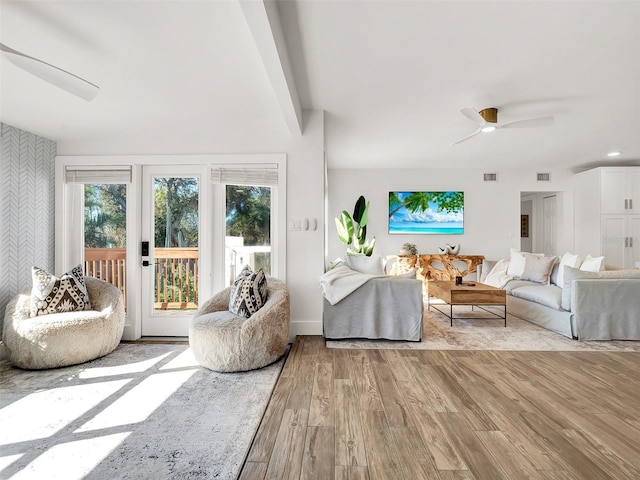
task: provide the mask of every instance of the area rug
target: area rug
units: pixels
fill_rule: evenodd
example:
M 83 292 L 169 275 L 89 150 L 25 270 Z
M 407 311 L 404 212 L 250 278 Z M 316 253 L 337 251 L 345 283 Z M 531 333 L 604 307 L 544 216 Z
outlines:
M 460 350 L 555 351 L 623 351 L 635 352 L 640 351 L 640 341 L 595 341 L 583 342 L 571 339 L 511 315 L 507 316 L 507 327 L 504 327 L 504 320 L 493 317 L 476 309 L 472 313 L 470 308 L 457 307 L 454 314 L 462 316 L 482 316 L 484 319 L 454 319 L 452 327 L 448 317 L 433 310 L 425 312 L 424 319 L 423 338 L 422 342 L 412 342 L 358 339 L 338 340 L 327 340 L 325 345 L 329 348 L 374 349 Z
M 78 366 L 42 371 L 26 371 L 13 368 L 6 360 L 0 363 L 0 479 L 190 479 L 199 478 L 236 479 L 283 366 L 283 359 L 265 368 L 243 373 L 217 373 L 198 366 L 187 344 L 121 344 L 112 354 Z

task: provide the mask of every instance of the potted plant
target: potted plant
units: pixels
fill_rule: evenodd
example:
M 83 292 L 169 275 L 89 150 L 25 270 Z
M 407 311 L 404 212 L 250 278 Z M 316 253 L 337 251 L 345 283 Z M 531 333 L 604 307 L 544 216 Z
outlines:
M 404 243 L 401 248 L 400 251 L 400 255 L 417 255 L 417 248 L 415 244 L 409 243 Z
M 363 254 L 366 256 L 371 256 L 373 252 L 375 244 L 375 237 L 369 240 L 366 239 L 368 214 L 370 202 L 366 201 L 364 196 L 360 196 L 354 206 L 353 217 L 347 211 L 343 211 L 339 219 L 335 218 L 336 225 L 339 239 L 345 246 L 347 250 L 347 254 Z

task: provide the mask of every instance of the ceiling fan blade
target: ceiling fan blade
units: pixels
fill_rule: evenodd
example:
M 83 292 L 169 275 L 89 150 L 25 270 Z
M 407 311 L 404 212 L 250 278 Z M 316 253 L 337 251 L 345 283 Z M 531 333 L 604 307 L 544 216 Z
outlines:
M 450 144 L 449 146 L 455 145 L 465 141 L 481 133 L 481 129 L 479 128 L 474 132 Z
M 93 100 L 99 91 L 99 87 L 73 74 L 48 63 L 20 52 L 5 45 L 0 42 L 0 49 L 9 61 L 20 68 L 72 94 L 89 101 Z
M 468 118 L 476 123 L 481 126 L 483 126 L 487 123 L 486 121 L 477 111 L 470 107 L 465 107 L 460 110 L 460 112 Z
M 540 127 L 549 126 L 553 124 L 554 120 L 554 116 L 546 116 L 532 119 L 522 120 L 506 123 L 500 126 L 499 128 L 517 128 Z

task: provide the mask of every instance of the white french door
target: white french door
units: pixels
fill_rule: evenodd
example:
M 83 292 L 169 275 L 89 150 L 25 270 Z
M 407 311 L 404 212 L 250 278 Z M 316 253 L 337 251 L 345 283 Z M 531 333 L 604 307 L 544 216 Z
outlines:
M 140 251 L 142 262 L 142 317 L 141 332 L 143 336 L 188 336 L 189 323 L 200 302 L 201 294 L 207 290 L 209 274 L 210 248 L 201 249 L 201 245 L 210 245 L 210 220 L 202 213 L 210 210 L 201 208 L 209 202 L 210 183 L 207 176 L 208 168 L 201 166 L 182 165 L 178 166 L 155 165 L 143 167 L 142 181 L 141 224 L 141 240 Z
M 286 156 L 278 155 L 217 156 L 213 155 L 128 157 L 58 157 L 56 167 L 56 272 L 64 272 L 83 262 L 86 273 L 118 285 L 126 299 L 125 339 L 134 340 L 144 336 L 187 336 L 191 318 L 200 304 L 229 284 L 245 264 L 285 280 L 286 224 Z

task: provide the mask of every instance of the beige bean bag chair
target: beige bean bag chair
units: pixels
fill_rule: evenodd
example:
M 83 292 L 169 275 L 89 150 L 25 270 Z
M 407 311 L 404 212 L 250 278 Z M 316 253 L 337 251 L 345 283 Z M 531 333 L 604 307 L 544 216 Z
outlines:
M 17 367 L 28 369 L 41 369 L 54 368 L 78 364 L 109 354 L 117 347 L 123 334 L 125 315 L 122 294 L 118 288 L 107 282 L 91 277 L 84 277 L 91 305 L 91 310 L 48 314 L 30 317 L 31 288 L 13 298 L 6 307 L 3 334 L 3 338 L 10 362 Z
M 225 372 L 247 371 L 265 366 L 275 361 L 283 355 L 289 342 L 290 322 L 290 303 L 288 289 L 284 283 L 273 277 L 267 277 L 267 298 L 265 304 L 248 318 L 229 312 L 229 306 L 231 287 L 221 291 L 201 306 L 192 319 L 189 334 L 189 342 L 195 358 L 200 364 L 214 371 Z

